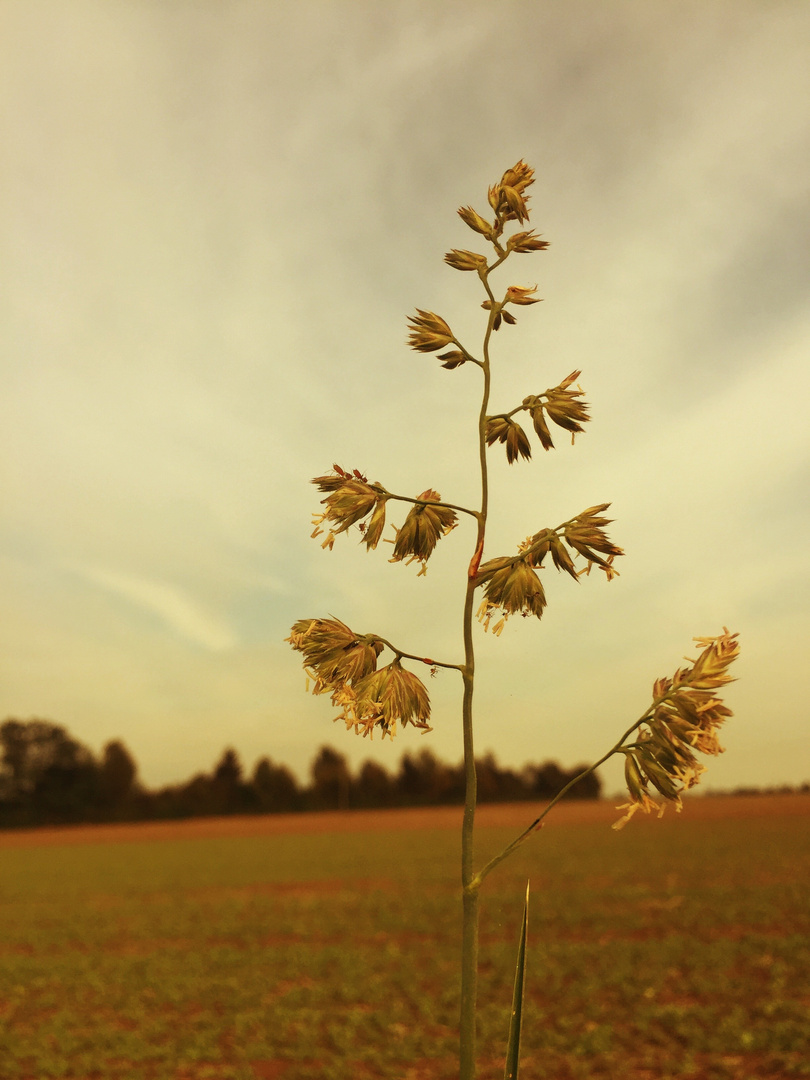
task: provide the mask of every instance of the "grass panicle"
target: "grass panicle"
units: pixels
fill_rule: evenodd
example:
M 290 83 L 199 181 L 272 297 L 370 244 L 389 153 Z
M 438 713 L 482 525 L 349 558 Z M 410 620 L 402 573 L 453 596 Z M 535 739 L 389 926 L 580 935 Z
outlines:
M 473 712 L 475 661 L 474 618 L 498 636 L 511 615 L 542 617 L 548 601 L 540 573 L 547 556 L 556 569 L 578 581 L 596 567 L 609 583 L 619 575 L 614 562 L 625 553 L 607 534 L 606 501 L 580 512 L 554 528 L 543 528 L 519 544 L 516 555 L 485 557 L 489 511 L 489 450 L 503 446 L 508 464 L 532 460 L 532 443 L 525 427 L 514 416 L 524 411 L 543 450 L 553 449 L 552 425 L 575 439 L 592 417 L 576 369 L 542 393 L 524 395 L 520 405 L 506 411 L 490 411 L 493 333 L 517 321 L 516 311 L 539 304 L 538 285 L 509 285 L 496 291 L 494 275 L 511 256 L 544 252 L 549 244 L 532 229 L 526 229 L 534 170 L 521 159 L 488 189 L 485 215 L 468 204 L 457 211 L 464 224 L 492 249 L 489 254 L 454 247 L 443 257 L 449 268 L 470 274 L 486 295 L 479 305 L 487 314 L 477 354 L 457 337 L 446 318 L 421 307 L 408 320 L 408 345 L 418 353 L 435 353 L 447 371 L 481 372 L 478 412 L 470 418 L 471 435 L 477 437 L 478 501 L 472 508 L 444 501 L 432 486 L 415 498 L 394 493 L 355 470 L 338 468 L 312 481 L 325 498 L 312 524 L 325 549 L 332 549 L 336 537 L 356 529 L 369 552 L 378 548 L 391 504 L 401 500 L 411 505 L 401 525 L 394 525 L 392 562 L 418 563 L 422 577 L 439 541 L 458 527 L 463 516 L 471 529 L 462 617 L 462 658 L 426 661 L 373 635 L 358 635 L 333 618 L 298 621 L 287 640 L 301 654 L 315 694 L 328 694 L 346 728 L 366 737 L 377 730 L 392 738 L 399 725 L 430 731 L 430 703 L 425 685 L 403 660 L 459 671 L 462 681 L 460 734 L 464 752 L 465 798 L 461 840 L 462 944 L 459 1058 L 461 1080 L 474 1080 L 477 1068 L 479 921 L 478 892 L 490 873 L 518 851 L 557 802 L 582 779 L 615 754 L 624 756 L 628 798 L 619 828 L 639 812 L 660 812 L 667 801 L 681 807 L 681 794 L 696 785 L 704 768 L 694 755 L 720 753 L 717 729 L 731 714 L 715 692 L 729 681 L 728 668 L 740 651 L 734 633 L 699 639 L 700 655 L 672 677 L 655 682 L 652 705 L 603 756 L 568 783 L 533 822 L 477 871 L 474 846 L 477 797 Z M 506 1076 L 517 1077 L 526 941 L 525 909 L 515 990 Z M 394 648 L 394 660 L 378 669 L 377 659 L 383 648 Z

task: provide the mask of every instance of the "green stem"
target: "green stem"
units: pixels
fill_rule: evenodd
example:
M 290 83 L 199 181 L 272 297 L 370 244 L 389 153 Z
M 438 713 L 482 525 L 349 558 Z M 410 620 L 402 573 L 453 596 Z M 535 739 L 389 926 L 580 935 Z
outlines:
M 395 501 L 402 501 L 422 506 L 437 506 L 449 509 L 463 513 L 478 519 L 479 517 L 479 512 L 456 504 L 449 503 L 439 500 L 430 500 L 408 497 L 392 493 L 381 485 L 375 484 L 369 485 L 371 489 L 388 499 Z
M 386 639 L 376 634 L 374 635 L 368 635 L 369 638 L 382 644 L 394 653 L 397 659 L 409 659 L 433 667 L 437 667 L 455 670 L 459 671 L 463 673 L 465 669 L 463 664 L 456 664 L 438 661 L 432 658 L 411 654 L 400 649 Z
M 465 782 L 465 800 L 462 830 L 462 875 L 463 903 L 460 1039 L 460 1080 L 476 1080 L 476 1022 L 478 954 L 478 895 L 480 881 L 474 871 L 474 826 L 477 797 L 477 780 L 475 762 L 473 730 L 473 701 L 475 662 L 472 627 L 474 600 L 478 571 L 484 548 L 488 503 L 488 479 L 486 449 L 486 415 L 490 391 L 489 342 L 496 312 L 491 309 L 485 336 L 482 368 L 484 380 L 478 426 L 479 457 L 481 481 L 481 501 L 475 550 L 469 566 L 463 617 L 463 631 L 465 662 L 462 674 L 464 683 L 462 712 Z M 492 295 L 486 278 L 481 276 L 488 294 Z
M 478 947 L 478 891 L 481 883 L 475 883 L 474 864 L 474 824 L 477 796 L 477 782 L 474 753 L 472 713 L 472 702 L 474 682 L 474 662 L 471 643 L 465 650 L 468 660 L 464 673 L 464 690 L 462 711 L 465 779 L 465 802 L 462 829 L 462 867 L 463 911 L 460 1037 L 460 1080 L 474 1080 L 476 1073 L 476 1026 Z M 465 639 L 468 625 L 467 613 L 471 606 L 470 599 L 474 593 L 471 582 L 468 586 L 468 599 L 465 605 Z

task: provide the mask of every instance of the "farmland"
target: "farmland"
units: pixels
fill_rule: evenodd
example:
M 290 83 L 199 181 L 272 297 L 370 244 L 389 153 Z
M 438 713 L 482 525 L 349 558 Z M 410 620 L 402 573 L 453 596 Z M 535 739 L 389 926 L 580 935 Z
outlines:
M 204 1080 L 362 1080 L 374 1078 L 452 1080 L 456 1047 L 458 932 L 458 809 L 196 820 L 182 823 L 0 833 L 0 1075 L 3 1080 Z M 480 1044 L 482 1080 L 501 1076 L 522 890 L 531 878 L 530 955 L 523 1078 L 708 1078 L 724 1080 L 810 1075 L 810 795 L 693 800 L 681 816 L 638 820 L 617 834 L 607 826 L 617 816 L 609 803 L 563 804 L 546 827 L 486 882 L 482 911 Z M 490 857 L 532 818 L 531 805 L 485 807 L 480 813 L 480 861 Z

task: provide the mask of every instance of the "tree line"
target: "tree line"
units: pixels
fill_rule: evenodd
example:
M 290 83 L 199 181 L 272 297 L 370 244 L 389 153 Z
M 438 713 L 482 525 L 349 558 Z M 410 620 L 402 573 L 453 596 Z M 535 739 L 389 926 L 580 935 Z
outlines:
M 369 759 L 353 772 L 344 755 L 327 745 L 320 748 L 310 766 L 309 783 L 301 785 L 291 769 L 263 755 L 248 775 L 235 749 L 226 748 L 210 772 L 200 772 L 184 782 L 151 790 L 139 781 L 137 763 L 121 740 L 109 741 L 98 756 L 73 737 L 64 726 L 40 719 L 23 720 L 7 719 L 0 726 L 0 827 L 71 823 L 172 819 L 216 815 L 464 804 L 464 767 L 441 762 L 429 749 L 405 753 L 394 772 Z M 477 760 L 479 802 L 496 802 L 550 799 L 585 767 L 565 771 L 557 763 L 528 764 L 517 770 L 500 767 L 492 753 Z M 569 797 L 598 799 L 602 785 L 596 774 L 591 774 L 574 787 Z

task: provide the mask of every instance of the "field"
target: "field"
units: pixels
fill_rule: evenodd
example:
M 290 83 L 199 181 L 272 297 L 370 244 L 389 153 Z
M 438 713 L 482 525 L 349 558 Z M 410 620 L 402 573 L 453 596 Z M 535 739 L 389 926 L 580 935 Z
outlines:
M 458 809 L 212 820 L 0 834 L 0 1077 L 4 1080 L 204 1080 L 372 1080 L 453 1080 L 455 1071 L 458 943 Z M 810 1076 L 810 796 L 694 799 L 680 816 L 634 821 L 621 833 L 607 827 L 617 816 L 609 804 L 563 804 L 540 833 L 485 886 L 481 938 L 481 1079 L 500 1078 L 523 889 L 531 878 L 532 898 L 523 1080 L 609 1077 L 624 1080 L 682 1077 L 718 1080 Z M 531 819 L 532 807 L 485 807 L 480 813 L 480 860 L 492 855 Z

